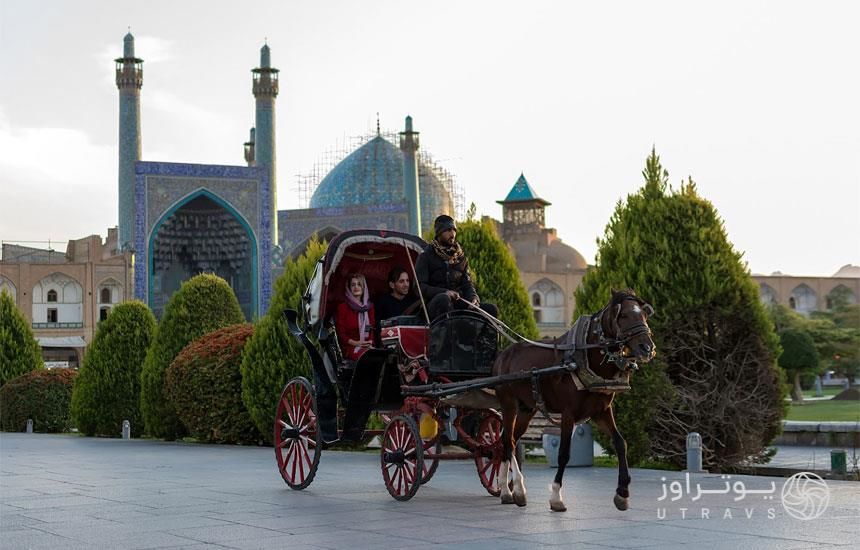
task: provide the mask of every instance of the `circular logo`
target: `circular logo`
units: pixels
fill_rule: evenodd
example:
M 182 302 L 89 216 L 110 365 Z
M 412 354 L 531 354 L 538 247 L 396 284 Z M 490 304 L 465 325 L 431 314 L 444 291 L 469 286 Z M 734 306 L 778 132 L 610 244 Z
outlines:
M 818 475 L 808 472 L 800 472 L 787 479 L 782 490 L 782 499 L 783 507 L 790 516 L 804 521 L 816 519 L 824 513 L 829 504 L 830 493 L 825 481 Z

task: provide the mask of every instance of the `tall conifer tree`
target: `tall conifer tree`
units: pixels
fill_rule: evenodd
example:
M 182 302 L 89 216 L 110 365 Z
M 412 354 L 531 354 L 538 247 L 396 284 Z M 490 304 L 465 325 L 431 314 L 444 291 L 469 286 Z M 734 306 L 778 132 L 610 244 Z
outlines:
M 631 391 L 616 399 L 616 416 L 621 432 L 627 440 L 632 463 L 653 457 L 683 465 L 686 434 L 695 431 L 703 435 L 705 464 L 714 467 L 728 466 L 747 459 L 765 460 L 765 447 L 779 431 L 784 408 L 780 373 L 776 367 L 779 343 L 740 253 L 734 250 L 713 205 L 699 195 L 691 179 L 677 191 L 669 190 L 667 173 L 653 149 L 643 172 L 645 185 L 636 193 L 619 202 L 598 244 L 597 267 L 588 273 L 576 293 L 577 315 L 596 311 L 608 301 L 611 287 L 632 289 L 655 306 L 657 313 L 650 321 L 657 347 L 657 358 L 634 375 Z

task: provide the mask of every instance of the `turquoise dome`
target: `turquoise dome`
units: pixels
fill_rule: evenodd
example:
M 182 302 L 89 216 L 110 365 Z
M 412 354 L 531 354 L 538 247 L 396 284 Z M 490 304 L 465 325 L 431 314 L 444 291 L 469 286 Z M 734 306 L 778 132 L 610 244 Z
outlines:
M 381 136 L 376 136 L 350 154 L 333 168 L 321 181 L 310 201 L 310 208 L 322 208 L 395 203 L 405 201 L 403 185 L 403 156 L 399 148 Z M 432 166 L 422 162 L 419 157 L 419 189 L 421 205 L 422 231 L 428 230 L 436 216 L 443 214 L 454 215 L 454 207 L 451 195 L 444 185 L 443 178 Z

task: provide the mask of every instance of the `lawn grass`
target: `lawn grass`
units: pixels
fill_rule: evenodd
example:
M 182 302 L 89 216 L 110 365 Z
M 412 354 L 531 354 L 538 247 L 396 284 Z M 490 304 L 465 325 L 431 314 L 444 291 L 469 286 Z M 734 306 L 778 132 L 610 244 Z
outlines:
M 824 400 L 822 401 L 810 401 L 799 404 L 791 404 L 786 419 L 798 421 L 849 421 L 860 422 L 860 402 L 854 401 L 842 401 Z

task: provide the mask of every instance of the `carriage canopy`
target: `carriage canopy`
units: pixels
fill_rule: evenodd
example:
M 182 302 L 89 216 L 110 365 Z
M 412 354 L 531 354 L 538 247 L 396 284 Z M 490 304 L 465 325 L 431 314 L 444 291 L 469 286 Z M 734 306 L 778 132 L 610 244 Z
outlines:
M 321 321 L 333 314 L 338 304 L 342 301 L 349 274 L 360 273 L 366 277 L 371 298 L 390 292 L 386 279 L 391 268 L 398 266 L 406 270 L 415 284 L 413 266 L 418 256 L 427 244 L 423 239 L 414 235 L 392 231 L 363 229 L 342 232 L 332 239 L 325 254 L 318 263 L 303 299 L 303 304 L 306 322 L 311 329 L 317 329 Z

